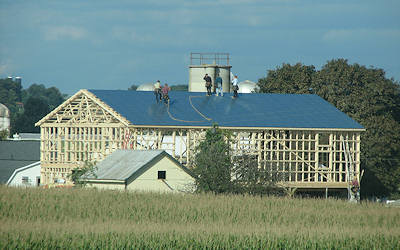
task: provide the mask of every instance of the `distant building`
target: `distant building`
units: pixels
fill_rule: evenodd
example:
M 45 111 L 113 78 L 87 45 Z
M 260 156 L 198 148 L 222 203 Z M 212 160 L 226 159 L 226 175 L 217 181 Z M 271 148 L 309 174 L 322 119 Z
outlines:
M 8 130 L 9 132 L 10 126 L 10 112 L 8 108 L 3 104 L 0 103 L 0 131 L 4 130 Z
M 13 135 L 13 140 L 24 140 L 33 141 L 31 140 L 36 141 L 34 140 L 39 141 L 40 141 L 40 134 L 38 133 L 17 133 Z
M 249 80 L 244 80 L 246 81 L 243 81 L 238 84 L 239 86 L 239 93 L 254 93 L 258 92 L 259 88 L 257 84 L 258 83 L 253 82 Z
M 16 82 L 20 84 L 22 83 L 22 78 L 18 76 L 16 77 L 15 78 L 15 82 Z
M 18 186 L 33 187 L 40 186 L 40 161 L 36 162 L 20 168 L 15 169 L 14 171 L 6 183 L 9 186 Z
M 36 186 L 40 185 L 40 141 L 18 141 L 9 140 L 5 141 L 0 141 L 0 183 L 14 186 L 18 185 L 27 186 Z
M 154 83 L 144 83 L 146 84 L 142 84 L 137 87 L 136 91 L 154 91 Z
M 173 192 L 186 191 L 192 191 L 194 186 L 194 178 L 189 170 L 182 165 L 166 152 L 162 150 L 117 150 L 95 166 L 97 168 L 94 174 L 88 174 L 81 178 L 89 183 L 88 187 L 94 187 L 104 189 L 130 190 L 139 191 Z

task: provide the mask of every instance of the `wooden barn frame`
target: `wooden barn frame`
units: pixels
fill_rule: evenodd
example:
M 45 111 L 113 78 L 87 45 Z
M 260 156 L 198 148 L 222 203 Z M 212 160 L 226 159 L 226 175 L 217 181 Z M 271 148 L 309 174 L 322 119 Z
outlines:
M 201 126 L 139 126 L 133 124 L 87 90 L 81 90 L 35 124 L 41 127 L 41 179 L 43 184 L 55 183 L 59 179 L 65 179 L 68 185 L 72 182 L 66 177 L 74 168 L 79 167 L 87 161 L 100 161 L 117 149 L 164 149 L 182 164 L 190 168 L 192 160 L 195 154 L 195 148 L 204 137 L 207 127 Z M 348 188 L 350 182 L 355 178 L 359 181 L 360 171 L 360 133 L 365 129 L 313 129 L 258 127 L 219 127 L 231 131 L 232 136 L 231 146 L 235 155 L 248 154 L 256 156 L 260 167 L 281 173 L 285 173 L 286 178 L 284 184 L 289 187 L 309 189 Z

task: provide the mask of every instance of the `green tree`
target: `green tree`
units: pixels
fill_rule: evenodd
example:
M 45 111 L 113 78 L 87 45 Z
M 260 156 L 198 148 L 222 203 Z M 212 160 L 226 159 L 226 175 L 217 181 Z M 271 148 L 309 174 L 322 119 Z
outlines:
M 215 124 L 212 129 L 207 130 L 205 138 L 196 148 L 197 153 L 195 156 L 194 163 L 195 167 L 193 171 L 197 177 L 196 182 L 197 191 L 202 192 L 227 193 L 232 191 L 231 178 L 231 153 L 229 143 L 225 139 L 224 133 Z
M 47 88 L 42 84 L 33 84 L 26 90 L 22 89 L 21 83 L 10 79 L 0 79 L 0 102 L 6 105 L 10 110 L 11 134 L 18 132 L 39 132 L 39 128 L 34 128 L 34 123 L 60 104 L 65 100 L 66 96 L 60 93 L 58 89 L 54 87 Z
M 132 85 L 127 89 L 130 90 L 136 90 L 138 87 L 139 86 L 134 84 Z
M 97 171 L 96 162 L 93 162 L 85 161 L 83 167 L 78 167 L 74 169 L 73 169 L 71 173 L 67 175 L 67 178 L 70 178 L 73 183 L 78 187 L 82 187 L 86 185 L 87 183 L 84 179 L 85 176 L 89 176 L 92 178 L 97 178 L 96 171 Z
M 41 99 L 45 100 L 48 105 L 49 105 L 49 109 L 52 110 L 61 104 L 66 99 L 66 95 L 61 94 L 61 93 L 58 88 L 54 87 L 47 88 L 42 84 L 32 84 L 30 87 L 22 92 L 22 99 L 24 103 L 31 97 L 41 98 Z
M 0 141 L 3 140 L 7 140 L 7 139 L 9 136 L 9 131 L 6 129 L 2 130 L 0 130 Z
M 275 70 L 269 70 L 266 78 L 259 79 L 258 84 L 260 88 L 260 92 L 267 93 L 308 93 L 312 91 L 313 83 L 313 78 L 316 72 L 314 66 L 306 66 L 298 63 L 294 65 L 284 64 Z
M 173 85 L 171 86 L 170 86 L 172 91 L 188 91 L 188 85 Z
M 319 71 L 313 70 L 315 66 L 305 66 L 299 63 L 295 65 L 284 64 L 275 70 L 268 71 L 267 77 L 259 80 L 260 92 L 291 93 L 306 93 L 308 89 L 331 103 L 361 124 L 366 128 L 366 132 L 362 134 L 361 155 L 361 167 L 366 171 L 362 180 L 362 195 L 393 195 L 399 192 L 400 183 L 400 90 L 398 82 L 385 78 L 385 73 L 382 69 L 370 68 L 356 64 L 349 65 L 346 59 L 329 60 Z
M 11 126 L 12 134 L 16 132 L 21 133 L 21 132 L 34 133 L 40 133 L 40 128 L 33 125 L 50 112 L 49 107 L 45 100 L 41 98 L 33 97 L 29 97 L 25 105 L 24 112 L 21 114 L 19 114 L 15 121 Z
M 8 107 L 12 115 L 18 112 L 19 110 L 17 103 L 22 101 L 21 93 L 22 91 L 22 87 L 21 83 L 14 81 L 11 79 L 0 79 L 0 103 L 1 103 Z
M 196 182 L 196 187 L 198 192 L 212 192 L 218 194 L 229 193 L 259 195 L 272 194 L 282 194 L 282 189 L 277 187 L 277 182 L 283 180 L 281 174 L 272 172 L 267 169 L 259 168 L 257 157 L 246 153 L 232 157 L 229 140 L 232 134 L 219 129 L 217 125 L 213 125 L 211 129 L 207 130 L 205 138 L 196 148 L 197 153 L 194 160 L 194 173 L 197 177 Z

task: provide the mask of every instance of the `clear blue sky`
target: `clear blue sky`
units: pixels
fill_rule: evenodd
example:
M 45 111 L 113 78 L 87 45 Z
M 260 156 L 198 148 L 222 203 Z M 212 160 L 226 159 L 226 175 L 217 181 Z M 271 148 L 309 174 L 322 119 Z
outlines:
M 173 84 L 188 84 L 189 52 L 226 52 L 231 54 L 232 71 L 239 76 L 240 81 L 248 79 L 254 81 L 265 76 L 268 69 L 274 69 L 282 64 L 299 62 L 319 68 L 329 60 L 336 58 L 345 58 L 350 62 L 384 69 L 388 78 L 400 79 L 400 1 L 345 0 L 341 1 L 278 0 L 270 1 L 243 0 L 159 1 L 102 0 L 90 1 L 66 0 L 60 1 L 50 0 L 21 1 L 17 0 L 0 0 L 0 77 L 22 76 L 24 89 L 34 83 L 43 84 L 47 87 L 55 86 L 67 94 L 72 94 L 82 88 L 107 89 L 126 89 L 133 84 L 140 84 L 157 80 Z

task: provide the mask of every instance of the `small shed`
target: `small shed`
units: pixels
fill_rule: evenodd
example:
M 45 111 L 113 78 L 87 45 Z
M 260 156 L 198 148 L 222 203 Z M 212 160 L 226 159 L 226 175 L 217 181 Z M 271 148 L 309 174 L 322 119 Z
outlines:
M 192 191 L 193 189 L 195 180 L 193 174 L 185 167 L 163 150 L 117 150 L 95 166 L 95 172 L 83 176 L 82 180 L 86 182 L 88 187 L 94 187 L 104 189 L 131 190 L 142 191 L 167 192 Z

